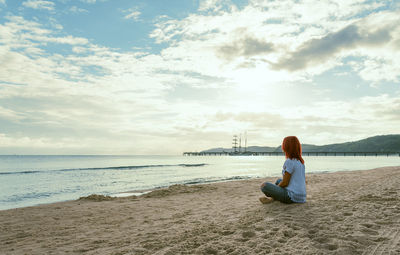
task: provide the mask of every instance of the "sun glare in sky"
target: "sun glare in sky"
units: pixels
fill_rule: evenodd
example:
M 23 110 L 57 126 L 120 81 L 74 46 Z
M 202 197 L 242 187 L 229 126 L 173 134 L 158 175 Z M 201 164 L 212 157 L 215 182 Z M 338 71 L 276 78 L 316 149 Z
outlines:
M 318 1 L 198 0 L 158 0 L 146 1 L 110 0 L 30 0 L 22 1 L 0 0 L 0 154 L 180 154 L 184 151 L 196 151 L 216 147 L 230 147 L 232 135 L 247 132 L 248 145 L 277 146 L 286 135 L 297 135 L 304 144 L 325 144 L 352 141 L 376 135 L 399 133 L 400 115 L 400 2 L 361 0 Z

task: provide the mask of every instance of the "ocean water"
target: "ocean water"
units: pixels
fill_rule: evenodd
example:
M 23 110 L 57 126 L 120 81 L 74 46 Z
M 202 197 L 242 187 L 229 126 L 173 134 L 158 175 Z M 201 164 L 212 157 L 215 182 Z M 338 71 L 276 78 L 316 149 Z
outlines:
M 94 194 L 121 196 L 135 194 L 139 194 L 144 191 L 165 187 L 175 184 L 195 184 L 245 179 L 263 177 L 280 176 L 284 158 L 280 156 L 133 156 L 20 156 L 16 155 L 8 156 L 0 156 L 0 210 L 78 199 L 79 197 Z M 369 169 L 386 166 L 400 166 L 400 156 L 379 156 L 375 157 L 351 156 L 305 156 L 306 172 L 311 173 Z

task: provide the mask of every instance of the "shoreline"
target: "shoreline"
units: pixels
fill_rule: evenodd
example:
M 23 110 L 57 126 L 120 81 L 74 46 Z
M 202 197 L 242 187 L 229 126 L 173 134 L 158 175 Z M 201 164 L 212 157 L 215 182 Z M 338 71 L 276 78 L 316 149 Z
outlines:
M 227 177 L 220 180 L 203 182 L 195 183 L 190 182 L 188 183 L 182 183 L 172 184 L 168 186 L 161 187 L 157 187 L 152 189 L 148 189 L 132 190 L 109 194 L 99 194 L 93 193 L 89 195 L 67 200 L 50 202 L 24 206 L 4 209 L 0 209 L 0 213 L 2 211 L 17 209 L 33 207 L 61 203 L 77 201 L 83 199 L 87 197 L 94 196 L 98 197 L 100 196 L 104 197 L 121 198 L 132 197 L 130 196 L 139 197 L 154 192 L 167 189 L 172 186 L 180 185 L 185 186 L 206 185 L 210 185 L 219 183 L 232 182 L 238 182 L 248 180 L 259 180 L 261 181 L 265 179 L 277 178 L 281 175 L 277 174 L 277 176 L 254 177 L 244 176 L 237 176 Z M 381 168 L 394 167 L 400 167 L 400 166 L 385 166 L 371 169 L 353 170 L 334 170 L 330 171 L 328 170 L 307 172 L 306 175 L 324 174 L 339 173 L 343 173 L 363 171 L 367 171 Z
M 400 252 L 400 166 L 363 170 L 307 174 L 307 202 L 303 204 L 292 204 L 288 205 L 277 202 L 265 205 L 259 203 L 258 197 L 263 196 L 258 186 L 264 181 L 274 181 L 275 178 L 264 178 L 196 185 L 174 185 L 164 189 L 159 189 L 141 196 L 117 198 L 97 197 L 89 197 L 77 200 L 0 211 L 0 250 L 7 254 L 58 254 L 62 253 L 85 254 L 262 254 L 268 253 L 279 254 L 286 252 L 290 254 L 356 254 L 380 252 L 384 254 Z

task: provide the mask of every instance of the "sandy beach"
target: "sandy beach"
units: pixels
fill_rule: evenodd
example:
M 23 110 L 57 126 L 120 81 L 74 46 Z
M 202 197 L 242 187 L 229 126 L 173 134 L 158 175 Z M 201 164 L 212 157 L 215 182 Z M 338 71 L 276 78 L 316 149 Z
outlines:
M 100 196 L 91 196 L 80 200 L 0 211 L 0 254 L 7 254 L 400 254 L 400 167 L 387 167 L 369 170 L 307 175 L 307 203 L 289 205 L 276 202 L 264 205 L 257 200 L 262 194 L 259 190 L 259 186 L 264 180 L 275 181 L 272 178 L 188 186 L 176 185 L 166 189 L 154 191 L 140 197 L 111 198 Z

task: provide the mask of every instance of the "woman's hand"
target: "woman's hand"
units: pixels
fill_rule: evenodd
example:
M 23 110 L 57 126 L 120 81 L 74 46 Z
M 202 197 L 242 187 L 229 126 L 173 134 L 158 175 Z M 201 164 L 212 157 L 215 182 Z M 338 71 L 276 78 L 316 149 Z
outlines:
M 283 188 L 288 186 L 291 178 L 291 174 L 285 171 L 284 175 L 283 176 L 283 180 L 279 183 L 278 187 L 279 186 Z

